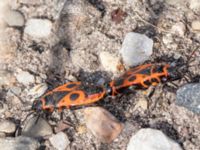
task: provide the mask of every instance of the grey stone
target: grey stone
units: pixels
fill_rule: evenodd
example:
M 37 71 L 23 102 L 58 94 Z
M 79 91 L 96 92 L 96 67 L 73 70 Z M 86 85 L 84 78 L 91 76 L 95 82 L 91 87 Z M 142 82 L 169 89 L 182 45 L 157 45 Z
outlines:
M 0 86 L 6 86 L 4 85 L 8 86 L 12 86 L 15 82 L 15 78 L 12 72 L 5 70 L 0 70 Z
M 192 0 L 188 1 L 189 3 L 189 5 L 190 9 L 191 9 L 198 12 L 200 11 L 200 1 L 198 0 Z
M 153 45 L 153 40 L 149 38 L 145 35 L 137 33 L 131 32 L 127 34 L 126 34 L 125 38 L 123 42 L 122 47 L 120 50 L 120 52 L 122 56 L 123 60 L 126 65 L 130 66 L 139 65 L 137 64 L 142 63 L 145 61 L 149 59 L 152 53 Z
M 0 149 L 5 150 L 35 150 L 39 148 L 39 143 L 34 139 L 28 137 L 18 136 L 20 137 L 12 138 L 9 137 L 5 138 L 0 138 Z
M 33 75 L 28 72 L 24 71 L 20 71 L 16 76 L 17 79 L 19 83 L 21 83 L 25 85 L 27 85 L 35 82 L 35 79 Z
M 200 31 L 200 20 L 194 20 L 191 24 L 192 29 L 195 31 Z
M 8 106 L 4 103 L 0 101 L 0 114 L 3 114 L 8 108 Z
M 38 38 L 45 38 L 49 36 L 51 32 L 52 26 L 52 24 L 50 20 L 44 19 L 29 19 L 26 24 L 26 26 L 24 30 L 25 33 L 33 37 Z
M 49 139 L 50 142 L 53 146 L 55 148 L 58 150 L 65 150 L 70 143 L 70 142 L 66 134 L 62 132 L 60 132 L 56 134 L 51 136 Z
M 43 95 L 48 88 L 48 87 L 46 83 L 40 83 L 42 84 L 38 84 L 32 88 L 30 90 L 28 93 L 28 95 L 32 96 L 33 98 L 37 98 Z
M 147 128 L 145 129 L 140 129 L 136 134 L 132 136 L 127 147 L 127 150 L 182 150 L 182 148 L 174 141 L 169 138 L 162 132 L 158 130 L 154 129 Z
M 19 26 L 24 26 L 24 21 L 25 23 L 24 18 L 24 17 L 21 13 L 21 12 L 13 10 L 10 10 L 6 12 L 4 16 L 4 21 L 10 26 L 16 26 L 21 27 Z
M 14 133 L 16 129 L 16 125 L 12 122 L 8 120 L 1 120 L 0 123 L 0 132 L 9 133 Z
M 200 113 L 200 84 L 198 83 L 196 84 L 187 84 L 183 86 L 179 89 L 178 89 L 176 97 L 176 104 L 180 106 L 182 106 L 195 113 Z
M 183 22 L 179 22 L 173 25 L 171 30 L 173 34 L 174 33 L 177 34 L 181 36 L 185 36 L 184 35 L 186 31 L 186 27 L 184 23 Z
M 15 87 L 11 87 L 10 89 L 12 92 L 13 93 L 17 95 L 19 95 L 21 92 L 22 91 L 20 87 L 14 86 Z
M 185 5 L 184 1 L 186 0 L 165 0 L 166 3 L 170 5 L 172 5 L 179 8 L 185 6 Z
M 42 0 L 19 0 L 20 3 L 31 5 L 41 5 L 45 2 Z
M 29 119 L 25 125 L 25 126 L 22 131 L 22 135 L 26 136 L 39 138 L 42 137 L 50 135 L 53 133 L 51 126 L 47 123 L 47 121 L 40 117 L 39 119 L 36 117 L 38 116 L 34 117 L 33 117 Z
M 99 55 L 101 62 L 102 65 L 106 71 L 110 71 L 114 73 L 118 71 L 118 66 L 120 63 L 120 58 L 108 52 L 103 51 L 103 53 L 102 51 Z

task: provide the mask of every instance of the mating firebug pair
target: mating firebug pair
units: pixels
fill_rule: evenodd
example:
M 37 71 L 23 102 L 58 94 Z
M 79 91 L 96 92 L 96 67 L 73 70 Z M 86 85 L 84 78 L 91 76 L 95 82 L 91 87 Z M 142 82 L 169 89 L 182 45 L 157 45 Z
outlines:
M 137 88 L 143 88 L 143 89 L 147 88 L 151 85 L 155 86 L 156 85 L 161 82 L 165 82 L 169 80 L 175 80 L 181 78 L 180 73 L 186 68 L 184 67 L 180 70 L 181 67 L 177 67 L 173 64 L 144 64 L 146 65 L 141 65 L 137 67 L 132 68 L 127 71 L 120 77 L 111 81 L 105 86 L 101 86 L 86 84 L 83 82 L 69 82 L 54 89 L 48 92 L 38 100 L 33 101 L 32 110 L 37 112 L 44 111 L 52 112 L 56 109 L 60 110 L 60 111 L 64 108 L 69 108 L 73 106 L 77 106 L 86 105 L 96 102 L 102 99 L 107 95 L 111 95 L 114 96 L 118 94 L 123 90 L 133 86 Z

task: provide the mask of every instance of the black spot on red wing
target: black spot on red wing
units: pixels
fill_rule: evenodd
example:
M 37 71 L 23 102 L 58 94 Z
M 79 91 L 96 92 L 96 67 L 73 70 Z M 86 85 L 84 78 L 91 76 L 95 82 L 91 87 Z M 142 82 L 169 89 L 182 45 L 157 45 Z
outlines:
M 59 101 L 66 96 L 69 92 L 65 91 L 58 91 L 54 92 L 51 94 L 44 97 L 45 101 L 45 105 L 48 106 L 48 105 L 52 105 L 56 106 Z
M 124 81 L 124 78 L 120 78 L 114 81 L 114 86 L 118 86 L 123 85 Z
M 151 73 L 151 68 L 148 68 L 144 69 L 138 72 L 137 74 L 139 74 L 150 75 Z
M 156 66 L 155 72 L 162 73 L 164 72 L 164 66 L 158 66 L 157 68 Z
M 135 76 L 131 76 L 128 80 L 130 82 L 134 81 L 136 78 Z
M 76 86 L 78 84 L 70 84 L 65 87 L 69 88 L 72 88 Z
M 53 95 L 51 93 L 50 95 L 46 95 L 44 98 L 45 102 L 45 106 L 54 105 Z
M 159 83 L 157 79 L 153 78 L 152 80 L 151 78 L 151 82 L 154 82 Z
M 91 95 L 101 93 L 104 91 L 104 88 L 100 86 L 93 85 L 89 84 L 81 84 L 81 87 L 80 85 L 79 90 L 84 91 L 85 94 L 87 95 Z
M 78 93 L 74 93 L 70 95 L 70 99 L 71 101 L 75 101 L 80 95 Z
M 151 85 L 151 82 L 148 80 L 147 80 L 143 82 L 145 83 L 143 84 L 147 84 L 145 85 L 149 86 Z

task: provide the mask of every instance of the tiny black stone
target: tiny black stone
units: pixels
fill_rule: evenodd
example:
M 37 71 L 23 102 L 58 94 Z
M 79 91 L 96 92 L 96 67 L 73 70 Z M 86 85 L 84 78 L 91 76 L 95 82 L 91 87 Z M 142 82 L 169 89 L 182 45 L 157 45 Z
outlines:
M 75 93 L 70 95 L 70 100 L 74 101 L 75 100 L 79 97 L 79 94 Z

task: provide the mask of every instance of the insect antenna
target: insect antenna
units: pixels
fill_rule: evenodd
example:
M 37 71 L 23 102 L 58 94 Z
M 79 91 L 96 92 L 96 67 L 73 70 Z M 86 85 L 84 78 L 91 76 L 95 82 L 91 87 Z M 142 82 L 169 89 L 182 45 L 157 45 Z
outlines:
M 195 61 L 194 57 L 193 57 L 195 53 L 199 48 L 198 46 L 197 48 L 193 50 L 191 54 L 189 56 L 185 56 L 187 57 L 187 59 L 186 63 L 183 64 L 188 67 L 189 67 L 189 64 L 194 61 Z M 192 60 L 192 58 L 193 58 L 193 59 Z
M 177 71 L 178 73 L 183 75 L 182 78 L 184 78 L 188 83 L 189 81 L 186 77 L 186 75 L 189 75 L 190 79 L 192 76 L 193 75 L 189 74 L 188 69 L 197 65 L 190 65 L 191 62 L 195 61 L 194 57 L 193 57 L 195 53 L 195 52 L 200 48 L 198 47 L 192 51 L 191 54 L 186 56 L 187 61 L 184 63 L 178 65 L 181 65 L 179 70 L 178 68 Z
M 177 77 L 171 81 L 167 82 L 170 83 L 177 89 L 178 89 L 178 85 L 177 85 L 172 81 L 176 80 L 179 80 L 180 83 L 182 81 L 179 79 L 186 79 L 184 80 L 188 83 L 191 81 L 188 81 L 194 77 L 192 77 L 193 75 L 189 72 L 189 68 L 193 66 L 196 66 L 194 65 L 189 65 L 191 62 L 195 60 L 196 59 L 192 59 L 195 53 L 199 48 L 198 46 L 197 48 L 192 51 L 191 54 L 187 55 L 186 57 L 187 61 L 185 62 L 183 62 L 184 60 L 180 58 L 176 60 L 176 61 L 171 64 L 172 65 L 174 69 L 173 68 L 173 73 L 174 71 Z M 176 67 L 177 69 L 174 68 Z M 180 61 L 181 60 L 183 61 Z

